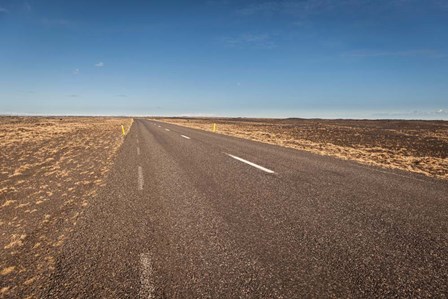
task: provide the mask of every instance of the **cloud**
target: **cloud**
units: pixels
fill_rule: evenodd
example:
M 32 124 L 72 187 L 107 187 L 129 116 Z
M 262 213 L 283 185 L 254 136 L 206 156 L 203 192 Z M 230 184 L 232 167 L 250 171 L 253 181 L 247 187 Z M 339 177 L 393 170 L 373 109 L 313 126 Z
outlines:
M 448 110 L 446 109 L 439 109 L 431 111 L 413 110 L 415 111 L 391 112 L 378 113 L 371 115 L 375 117 L 386 118 L 391 118 L 395 119 L 399 118 L 408 119 L 432 119 L 437 120 L 444 119 L 448 119 Z
M 79 75 L 80 74 L 80 70 L 77 68 L 78 69 L 74 69 L 73 72 L 74 75 Z
M 437 0 L 436 3 L 437 6 L 442 9 L 447 9 L 448 11 L 448 1 L 446 0 Z
M 269 34 L 242 34 L 237 36 L 231 37 L 225 37 L 221 39 L 222 43 L 229 47 L 238 48 L 248 47 L 266 49 L 273 49 L 277 46 Z
M 208 0 L 210 1 L 206 1 L 206 5 L 213 6 L 221 6 L 230 4 L 229 0 Z
M 439 116 L 443 116 L 448 117 L 448 110 L 446 109 L 439 109 L 435 111 L 430 111 L 426 112 L 422 111 L 413 111 L 413 114 L 426 115 Z
M 278 12 L 281 10 L 282 4 L 279 2 L 260 2 L 262 3 L 258 3 L 250 4 L 244 7 L 237 10 L 236 12 L 238 15 L 247 16 L 258 14 L 270 14 Z
M 41 21 L 41 23 L 47 26 L 56 27 L 71 27 L 75 25 L 75 23 L 69 20 L 65 19 L 53 19 L 43 18 Z
M 416 49 L 412 50 L 392 51 L 367 50 L 358 50 L 349 52 L 342 54 L 342 56 L 351 57 L 367 58 L 372 57 L 415 57 L 438 58 L 443 58 L 447 57 L 447 54 L 442 53 L 436 50 L 428 49 Z
M 315 15 L 327 12 L 333 12 L 336 10 L 348 12 L 353 10 L 359 12 L 359 10 L 371 11 L 373 9 L 379 9 L 383 10 L 384 8 L 397 9 L 402 9 L 403 6 L 422 5 L 438 9 L 448 8 L 448 0 L 312 0 L 288 1 L 272 0 L 274 1 L 253 2 L 241 7 L 234 12 L 238 15 L 243 16 L 272 15 L 276 14 L 289 15 L 301 18 L 304 18 L 310 15 Z
M 7 14 L 10 12 L 9 10 L 3 7 L 0 7 L 0 14 L 4 13 Z
M 96 67 L 104 67 L 105 64 L 103 62 L 99 62 L 94 65 Z
M 301 1 L 272 1 L 252 3 L 236 10 L 236 14 L 242 16 L 265 15 L 281 14 L 304 17 L 310 14 L 333 10 L 339 7 L 350 6 L 358 6 L 362 3 L 371 2 L 371 0 L 303 0 Z

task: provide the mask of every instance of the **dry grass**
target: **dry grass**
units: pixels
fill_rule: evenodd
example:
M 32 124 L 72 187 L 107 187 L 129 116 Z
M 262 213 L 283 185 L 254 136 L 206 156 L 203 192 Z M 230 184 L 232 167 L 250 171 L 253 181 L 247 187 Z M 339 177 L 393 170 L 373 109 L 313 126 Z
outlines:
M 161 121 L 208 131 L 212 131 L 212 123 L 217 123 L 218 133 L 311 152 L 346 159 L 354 160 L 364 164 L 374 165 L 386 168 L 394 168 L 418 173 L 443 179 L 448 179 L 448 122 L 438 121 L 367 121 L 345 120 L 303 120 L 299 119 L 281 120 L 246 119 L 216 119 L 194 118 L 187 119 L 177 118 L 162 118 Z
M 0 282 L 1 295 L 9 297 L 26 297 L 34 294 L 24 293 L 22 284 L 35 286 L 26 290 L 36 289 L 56 266 L 54 257 L 68 234 L 73 228 L 79 216 L 95 195 L 98 187 L 102 185 L 119 147 L 122 143 L 121 124 L 129 129 L 132 119 L 104 118 L 78 118 L 72 117 L 56 118 L 34 117 L 0 117 L 0 164 L 2 165 L 0 175 L 0 269 L 2 276 Z

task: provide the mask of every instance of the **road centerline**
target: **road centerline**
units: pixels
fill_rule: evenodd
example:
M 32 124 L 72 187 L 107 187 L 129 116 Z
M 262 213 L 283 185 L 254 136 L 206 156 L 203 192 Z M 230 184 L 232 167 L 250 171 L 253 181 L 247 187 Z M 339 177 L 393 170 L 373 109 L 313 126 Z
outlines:
M 138 166 L 138 190 L 143 190 L 143 187 L 144 181 L 142 167 L 140 166 Z
M 140 155 L 140 147 L 137 147 L 137 155 Z
M 165 131 L 171 131 L 169 129 L 165 129 Z
M 254 163 L 236 156 L 226 153 L 225 154 L 239 161 L 254 167 L 265 172 L 273 174 L 275 172 L 269 169 Z
M 186 139 L 192 139 L 190 137 L 183 135 L 180 136 Z
M 154 298 L 155 287 L 153 281 L 153 269 L 150 254 L 145 253 L 141 253 L 143 254 L 140 254 L 140 264 L 141 268 L 140 279 L 140 285 L 139 298 Z

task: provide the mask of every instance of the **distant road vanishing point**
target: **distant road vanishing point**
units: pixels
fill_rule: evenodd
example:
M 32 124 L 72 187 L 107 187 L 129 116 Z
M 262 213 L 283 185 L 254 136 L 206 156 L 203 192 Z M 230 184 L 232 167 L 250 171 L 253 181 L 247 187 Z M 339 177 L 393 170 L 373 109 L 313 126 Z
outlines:
M 72 235 L 65 243 L 48 286 L 42 289 L 42 298 L 240 298 L 415 297 L 445 298 L 448 293 L 448 184 L 444 181 L 405 172 L 377 168 L 309 153 L 144 119 L 136 119 L 126 138 L 104 187 L 80 219 Z

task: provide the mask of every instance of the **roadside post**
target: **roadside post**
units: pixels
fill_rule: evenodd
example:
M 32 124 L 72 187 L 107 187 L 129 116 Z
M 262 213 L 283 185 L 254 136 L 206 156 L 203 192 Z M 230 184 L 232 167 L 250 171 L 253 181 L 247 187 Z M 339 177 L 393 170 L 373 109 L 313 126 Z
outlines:
M 123 137 L 125 134 L 125 130 L 123 125 L 121 125 Z
M 213 123 L 212 130 L 214 132 L 216 132 L 216 123 Z

